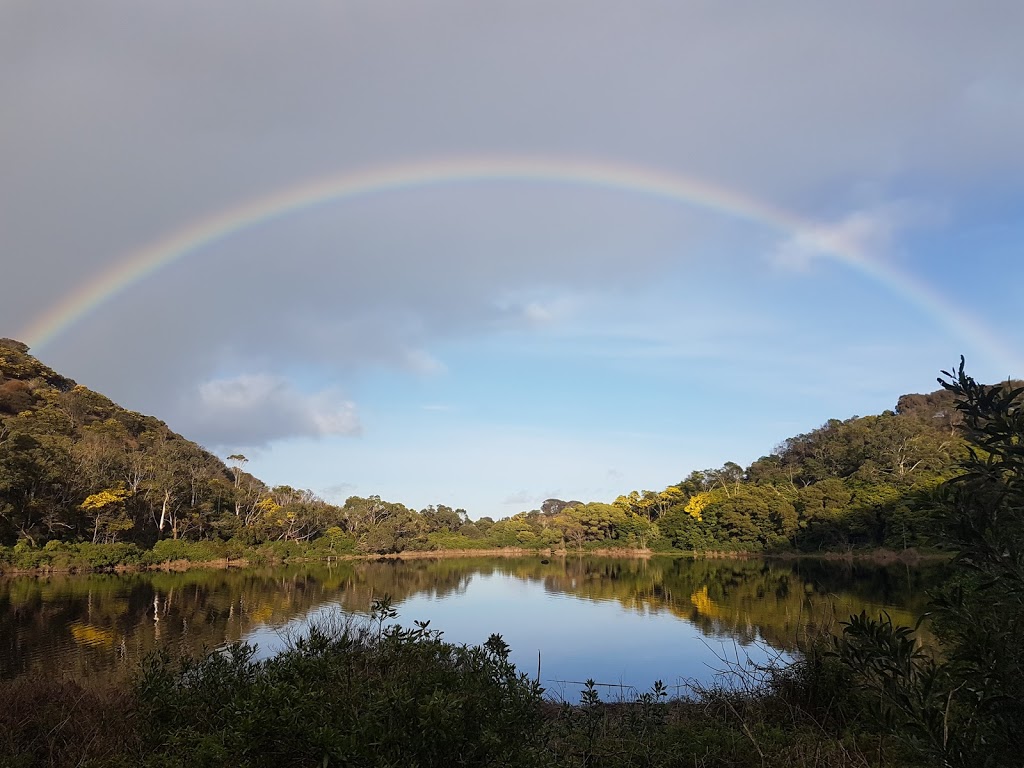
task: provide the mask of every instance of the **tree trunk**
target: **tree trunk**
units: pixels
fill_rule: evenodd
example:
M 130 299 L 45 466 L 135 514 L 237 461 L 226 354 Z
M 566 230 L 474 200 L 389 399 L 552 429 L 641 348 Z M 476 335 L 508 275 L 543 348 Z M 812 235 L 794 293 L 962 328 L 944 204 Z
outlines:
M 161 510 L 161 513 L 158 525 L 158 538 L 161 536 L 166 522 L 169 502 L 171 493 L 168 488 L 164 493 L 164 497 Z

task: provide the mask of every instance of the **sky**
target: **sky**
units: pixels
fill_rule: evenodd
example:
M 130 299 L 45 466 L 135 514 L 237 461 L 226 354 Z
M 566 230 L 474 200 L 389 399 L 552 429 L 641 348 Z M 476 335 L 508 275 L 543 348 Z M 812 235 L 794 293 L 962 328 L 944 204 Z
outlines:
M 985 382 L 1024 376 L 1020 288 L 1024 281 L 1024 5 L 1018 2 L 779 3 L 579 0 L 488 3 L 321 0 L 143 3 L 115 0 L 0 0 L 0 335 L 24 340 L 44 363 L 133 410 L 153 414 L 221 456 L 243 452 L 249 470 L 268 483 L 311 489 L 330 501 L 374 494 L 418 508 L 439 502 L 498 519 L 553 498 L 609 501 L 634 489 L 662 489 L 698 469 L 754 461 L 785 439 L 826 422 L 893 408 L 900 394 L 936 390 L 936 376 L 966 355 L 968 371 Z

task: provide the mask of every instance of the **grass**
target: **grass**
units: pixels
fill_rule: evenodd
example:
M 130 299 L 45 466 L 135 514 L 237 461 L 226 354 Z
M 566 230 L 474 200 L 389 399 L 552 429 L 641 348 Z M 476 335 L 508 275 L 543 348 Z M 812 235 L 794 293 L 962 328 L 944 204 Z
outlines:
M 132 765 L 132 758 L 142 753 L 137 726 L 137 703 L 130 685 L 123 682 L 91 682 L 87 687 L 71 679 L 33 675 L 0 682 L 0 764 L 8 768 L 28 768 L 32 766 L 103 766 Z

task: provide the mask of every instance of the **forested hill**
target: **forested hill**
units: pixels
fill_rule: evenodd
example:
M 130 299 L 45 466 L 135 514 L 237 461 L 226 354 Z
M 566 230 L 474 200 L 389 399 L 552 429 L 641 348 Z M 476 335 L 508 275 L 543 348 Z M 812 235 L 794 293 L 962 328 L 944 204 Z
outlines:
M 728 462 L 722 468 L 693 472 L 686 479 L 658 494 L 634 493 L 616 503 L 640 510 L 653 502 L 665 509 L 660 531 L 678 547 L 705 548 L 721 543 L 755 549 L 792 545 L 805 550 L 834 549 L 855 546 L 886 546 L 898 548 L 923 544 L 930 523 L 923 497 L 942 482 L 958 473 L 958 462 L 966 456 L 966 444 L 959 431 L 959 414 L 950 393 L 941 390 L 925 395 L 905 395 L 898 400 L 895 410 L 876 415 L 829 421 L 815 430 L 786 439 L 772 453 L 757 460 L 745 469 Z
M 937 486 L 957 474 L 967 450 L 953 396 L 943 388 L 928 394 L 911 394 L 900 397 L 894 410 L 875 415 L 830 421 L 815 430 L 786 439 L 774 451 L 745 468 L 730 461 L 720 468 L 692 472 L 683 480 L 660 491 L 643 490 L 621 495 L 613 503 L 545 503 L 550 508 L 525 512 L 501 523 L 513 527 L 521 544 L 558 538 L 578 547 L 622 544 L 688 550 L 746 550 L 797 549 L 809 551 L 880 547 L 899 549 L 929 544 L 934 528 L 929 497 Z
M 81 543 L 124 543 L 150 548 L 160 543 L 159 552 L 168 556 L 187 555 L 188 547 L 162 546 L 171 541 L 230 542 L 230 547 L 203 547 L 202 552 L 224 555 L 269 542 L 321 542 L 325 554 L 348 550 L 384 553 L 413 548 L 426 549 L 441 546 L 436 536 L 464 530 L 480 543 L 485 537 L 469 523 L 466 512 L 441 505 L 417 511 L 376 498 L 350 497 L 343 506 L 330 504 L 309 491 L 284 486 L 270 487 L 243 470 L 244 456 L 229 456 L 230 467 L 205 449 L 172 431 L 159 419 L 123 409 L 108 398 L 57 373 L 30 355 L 27 345 L 10 339 L 0 339 L 0 547 L 15 545 L 14 566 L 27 567 L 48 563 L 50 554 Z
M 132 412 L 42 365 L 21 343 L 4 338 L 0 342 L 0 544 L 38 551 L 83 543 L 128 542 L 170 554 L 183 549 L 164 546 L 170 540 L 229 542 L 231 551 L 268 542 L 306 542 L 331 553 L 505 547 L 580 549 L 618 547 L 695 550 L 836 549 L 885 546 L 899 548 L 924 544 L 931 525 L 926 496 L 944 480 L 955 475 L 966 450 L 952 396 L 944 390 L 900 397 L 893 412 L 829 422 L 814 431 L 791 437 L 746 468 L 730 462 L 719 468 L 692 472 L 683 480 L 660 491 L 632 491 L 609 503 L 548 500 L 539 508 L 496 521 L 486 516 L 472 522 L 465 511 L 440 504 L 419 511 L 375 497 L 351 497 L 341 507 L 287 486 L 270 488 L 243 470 L 244 456 L 229 457 L 230 467 L 156 418 Z
M 218 513 L 234 508 L 239 489 L 260 483 L 243 472 L 229 469 L 219 458 L 169 429 L 166 424 L 156 418 L 125 410 L 105 397 L 53 371 L 29 354 L 27 345 L 8 339 L 0 339 L 0 544 L 22 539 L 33 545 L 52 540 L 107 542 L 122 538 L 149 544 L 162 536 L 202 536 L 216 533 Z

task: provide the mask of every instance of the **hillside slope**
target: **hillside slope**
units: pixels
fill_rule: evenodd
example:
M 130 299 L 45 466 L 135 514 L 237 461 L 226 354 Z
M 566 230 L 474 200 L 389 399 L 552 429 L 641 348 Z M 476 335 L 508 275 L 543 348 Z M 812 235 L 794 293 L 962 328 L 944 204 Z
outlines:
M 648 547 L 654 549 L 829 550 L 884 546 L 901 549 L 926 543 L 932 524 L 927 497 L 939 484 L 958 473 L 967 449 L 952 396 L 946 390 L 901 396 L 892 412 L 828 422 L 815 430 L 785 439 L 770 453 L 745 468 L 729 461 L 722 468 L 697 471 L 661 491 L 632 491 L 609 503 L 548 500 L 539 508 L 496 521 L 485 516 L 472 522 L 465 511 L 440 504 L 419 511 L 375 497 L 350 497 L 343 506 L 329 504 L 308 491 L 266 486 L 237 466 L 229 467 L 206 450 L 172 431 L 159 419 L 127 410 L 41 364 L 20 342 L 0 339 L 0 545 L 42 547 L 48 542 L 132 542 L 148 548 L 161 539 L 235 539 L 242 545 L 320 540 L 368 553 L 487 547 L 564 548 Z
M 27 345 L 8 339 L 0 339 L 0 545 L 24 540 L 35 546 L 51 539 L 104 542 L 122 539 L 148 544 L 161 537 L 200 536 L 211 534 L 225 520 L 224 511 L 233 510 L 243 489 L 248 493 L 263 488 L 254 478 L 228 468 L 219 458 L 169 429 L 165 423 L 154 417 L 128 411 L 105 397 L 53 371 L 29 354 Z

